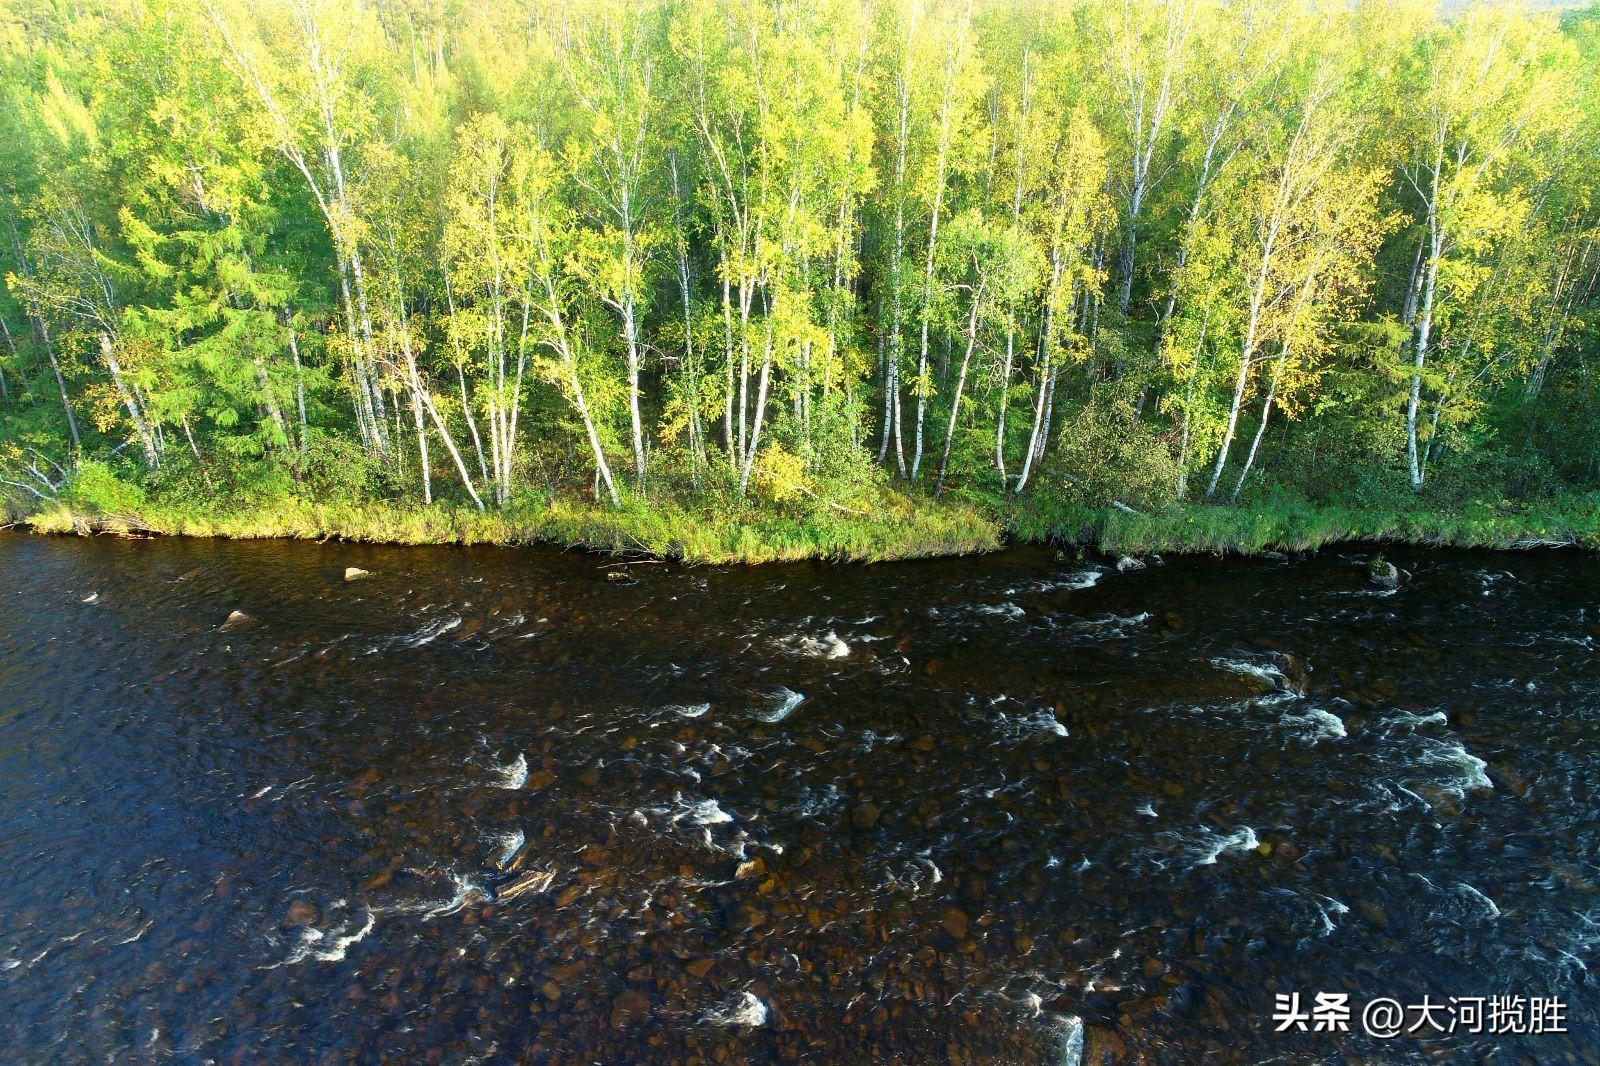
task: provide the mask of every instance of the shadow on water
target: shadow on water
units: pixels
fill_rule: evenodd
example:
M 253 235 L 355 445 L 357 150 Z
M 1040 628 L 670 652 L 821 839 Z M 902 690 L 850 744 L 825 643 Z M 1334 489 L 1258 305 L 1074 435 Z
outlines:
M 1600 560 L 1575 554 L 1389 553 L 1413 578 L 1393 595 L 1370 586 L 1354 550 L 1291 561 L 1187 559 L 1133 574 L 1040 551 L 869 568 L 633 566 L 634 584 L 606 580 L 607 559 L 537 550 L 407 549 L 269 542 L 59 540 L 0 536 L 0 865 L 0 1045 L 12 1060 L 393 1058 L 428 1061 L 1115 1061 L 1453 1059 L 1592 1061 L 1600 1008 L 1593 969 L 1600 940 L 1600 823 L 1592 786 L 1600 720 Z M 1274 1033 L 1274 995 L 1320 990 L 1414 1002 L 1483 995 L 1561 996 L 1568 1035 Z

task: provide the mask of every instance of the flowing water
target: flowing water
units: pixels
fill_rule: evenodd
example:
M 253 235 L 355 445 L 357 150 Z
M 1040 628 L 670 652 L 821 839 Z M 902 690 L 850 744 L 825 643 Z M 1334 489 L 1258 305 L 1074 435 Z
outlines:
M 1368 584 L 1358 549 L 1289 560 L 1174 560 L 1133 573 L 1040 550 L 880 567 L 628 568 L 577 552 L 0 537 L 0 1044 L 5 1061 L 727 1061 L 1597 1061 L 1600 945 L 1600 559 L 1575 553 L 1390 552 L 1412 579 L 1391 595 Z M 1360 1031 L 1360 1003 L 1503 995 L 1560 998 L 1567 1035 L 1409 1033 L 1381 1041 Z M 1349 992 L 1358 1014 L 1350 1032 L 1274 1032 L 1275 995 Z M 344 584 L 348 564 L 373 576 Z

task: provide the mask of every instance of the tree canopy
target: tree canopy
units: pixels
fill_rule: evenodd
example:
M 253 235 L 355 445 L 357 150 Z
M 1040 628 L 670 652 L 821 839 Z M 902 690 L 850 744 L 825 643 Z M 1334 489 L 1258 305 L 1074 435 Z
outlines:
M 1600 479 L 1600 384 L 1594 375 L 1600 14 L 1482 5 L 1445 13 L 1409 0 L 754 0 L 104 0 L 0 0 L 0 491 L 40 497 L 76 459 L 122 463 L 150 481 L 234 493 L 299 482 L 394 498 L 495 509 L 530 494 L 783 496 L 868 478 L 931 494 L 1237 501 L 1263 492 L 1533 495 Z

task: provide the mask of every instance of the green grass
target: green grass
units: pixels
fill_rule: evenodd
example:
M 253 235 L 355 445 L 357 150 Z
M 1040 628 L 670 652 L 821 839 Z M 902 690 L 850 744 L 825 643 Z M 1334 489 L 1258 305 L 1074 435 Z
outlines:
M 1299 497 L 1269 497 L 1244 506 L 1173 505 L 1132 513 L 1034 496 L 1019 502 L 981 496 L 942 500 L 881 486 L 851 509 L 803 501 L 780 504 L 722 498 L 628 497 L 620 509 L 572 498 L 535 499 L 483 513 L 459 504 L 420 505 L 394 502 L 321 502 L 291 495 L 222 503 L 210 498 L 170 498 L 104 477 L 57 501 L 18 515 L 23 525 L 42 533 L 149 533 L 204 537 L 329 539 L 398 544 L 549 544 L 681 559 L 693 563 L 754 563 L 819 559 L 859 562 L 966 554 L 996 550 L 1006 541 L 1085 545 L 1114 554 L 1190 553 L 1247 554 L 1273 550 L 1303 551 L 1342 541 L 1504 549 L 1563 543 L 1600 550 L 1600 493 L 1569 494 L 1538 504 L 1468 502 L 1446 507 L 1405 497 L 1370 506 L 1313 503 Z
M 999 525 L 968 505 L 934 503 L 886 493 L 867 514 L 758 509 L 745 506 L 701 506 L 668 499 L 630 500 L 620 509 L 581 501 L 553 500 L 482 513 L 468 507 L 440 505 L 431 508 L 399 503 L 321 503 L 295 498 L 275 499 L 259 506 L 178 506 L 151 499 L 134 508 L 104 510 L 72 500 L 46 505 L 24 517 L 24 524 L 40 533 L 150 533 L 201 537 L 326 539 L 399 544 L 548 544 L 676 558 L 695 563 L 754 563 L 811 559 L 870 561 L 965 554 L 995 550 L 1002 543 Z
M 1032 503 L 1018 507 L 1008 516 L 1007 529 L 1017 539 L 1092 544 L 1108 552 L 1134 555 L 1161 553 L 1249 554 L 1272 550 L 1304 551 L 1339 542 L 1393 543 L 1429 546 L 1517 548 L 1560 543 L 1600 549 L 1600 493 L 1567 495 L 1541 504 L 1468 503 L 1446 510 L 1421 501 L 1362 506 L 1269 500 L 1238 507 L 1187 505 L 1134 514 L 1108 508 L 1050 507 Z

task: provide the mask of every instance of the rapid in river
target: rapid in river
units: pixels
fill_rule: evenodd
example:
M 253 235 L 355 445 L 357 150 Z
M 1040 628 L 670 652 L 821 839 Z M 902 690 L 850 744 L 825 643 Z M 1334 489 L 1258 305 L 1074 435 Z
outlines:
M 1594 1061 L 1600 1041 L 1600 559 L 1579 553 L 1387 552 L 1410 577 L 1397 591 L 1374 586 L 1359 547 L 1291 559 L 1172 559 L 1127 573 L 1099 557 L 1024 548 L 986 557 L 873 566 L 678 567 L 539 549 L 387 548 L 310 543 L 0 537 L 0 1054 L 8 1061 L 813 1062 Z M 1383 1040 L 1359 1025 L 1363 1002 L 1510 996 L 1560 999 L 1562 1033 L 1416 1030 Z M 1275 1031 L 1278 996 L 1348 993 L 1353 1025 Z

